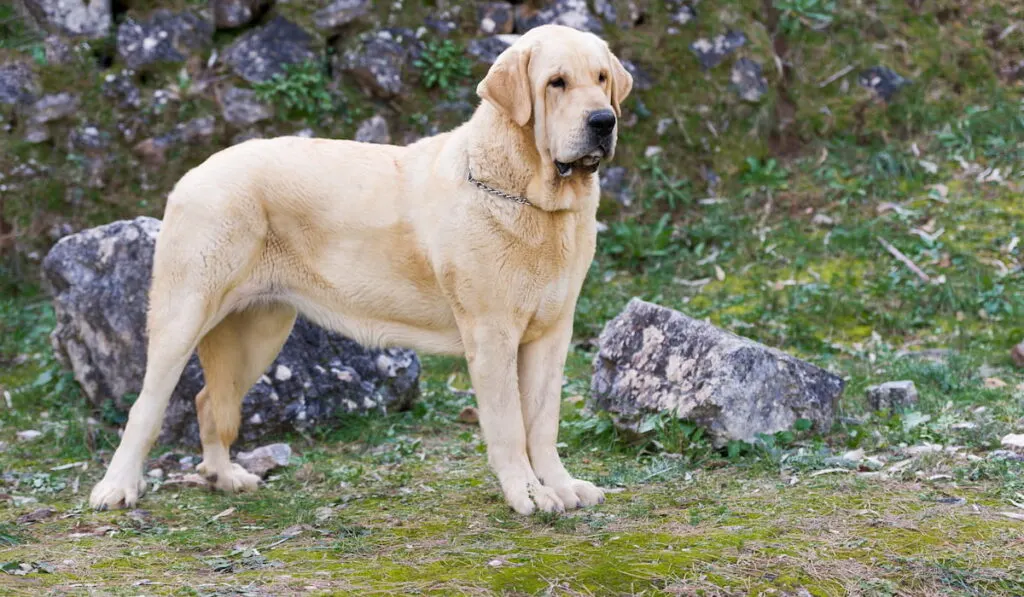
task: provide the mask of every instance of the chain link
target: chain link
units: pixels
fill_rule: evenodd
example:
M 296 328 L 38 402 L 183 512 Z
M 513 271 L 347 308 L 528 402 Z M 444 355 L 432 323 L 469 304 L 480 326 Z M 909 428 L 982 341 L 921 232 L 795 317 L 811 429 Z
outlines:
M 483 190 L 491 194 L 514 202 L 523 205 L 534 207 L 534 205 L 526 197 L 518 195 L 511 194 L 492 187 L 474 178 L 472 174 L 468 172 L 468 181 Z

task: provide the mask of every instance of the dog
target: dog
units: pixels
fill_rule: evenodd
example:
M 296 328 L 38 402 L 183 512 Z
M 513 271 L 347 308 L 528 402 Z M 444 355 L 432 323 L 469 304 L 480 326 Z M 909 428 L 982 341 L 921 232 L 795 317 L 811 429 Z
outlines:
M 573 477 L 562 464 L 556 447 L 564 366 L 571 339 L 576 302 L 595 251 L 600 164 L 614 156 L 621 105 L 632 89 L 632 78 L 600 36 L 549 24 L 530 30 L 504 50 L 475 89 L 481 100 L 470 119 L 456 128 L 403 147 L 291 136 L 250 140 L 215 153 L 183 176 L 170 193 L 156 243 L 147 316 L 147 366 L 141 391 L 104 477 L 92 490 L 89 503 L 98 509 L 134 506 L 144 491 L 143 465 L 161 426 L 168 400 L 190 356 L 197 350 L 207 383 L 196 397 L 203 458 L 198 470 L 217 490 L 236 492 L 256 489 L 261 479 L 231 461 L 229 450 L 238 435 L 242 398 L 275 359 L 299 314 L 368 346 L 402 346 L 428 353 L 466 356 L 489 463 L 509 506 L 520 514 L 561 511 L 603 502 L 602 489 Z

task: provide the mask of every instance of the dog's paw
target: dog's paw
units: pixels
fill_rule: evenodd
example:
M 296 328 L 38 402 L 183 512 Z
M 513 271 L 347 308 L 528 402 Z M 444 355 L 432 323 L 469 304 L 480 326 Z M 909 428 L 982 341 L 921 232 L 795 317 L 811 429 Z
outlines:
M 553 487 L 554 490 L 560 498 L 565 507 L 569 509 L 592 506 L 604 502 L 604 494 L 603 490 L 589 482 L 577 479 L 572 479 L 567 483 Z
M 134 507 L 141 495 L 145 492 L 146 484 L 140 475 L 112 475 L 108 473 L 93 489 L 90 495 L 90 504 L 94 509 L 102 510 Z
M 565 506 L 556 492 L 552 489 L 539 484 L 525 484 L 520 488 L 506 492 L 506 498 L 508 503 L 516 512 L 525 516 L 532 515 L 535 511 L 548 512 L 565 512 Z
M 233 463 L 228 471 L 212 471 L 203 463 L 197 466 L 197 471 L 204 476 L 214 489 L 230 493 L 253 491 L 259 487 L 261 480 L 258 476 L 249 472 L 237 463 Z

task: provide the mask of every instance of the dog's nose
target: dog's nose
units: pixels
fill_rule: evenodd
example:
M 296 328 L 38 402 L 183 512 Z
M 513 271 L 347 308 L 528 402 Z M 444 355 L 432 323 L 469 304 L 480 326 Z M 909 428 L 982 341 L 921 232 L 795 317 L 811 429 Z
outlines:
M 587 122 L 588 127 L 597 133 L 606 135 L 611 133 L 616 123 L 616 118 L 614 114 L 611 110 L 604 109 L 592 112 L 588 115 Z

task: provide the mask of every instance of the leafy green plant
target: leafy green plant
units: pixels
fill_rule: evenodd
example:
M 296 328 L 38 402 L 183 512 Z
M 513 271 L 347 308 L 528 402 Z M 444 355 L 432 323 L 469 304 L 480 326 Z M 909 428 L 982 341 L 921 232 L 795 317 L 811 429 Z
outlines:
M 836 9 L 836 4 L 834 0 L 774 0 L 774 6 L 780 13 L 779 25 L 784 33 L 789 34 L 798 32 L 805 28 L 816 30 L 820 30 L 831 24 L 834 18 L 834 13 Z
M 740 181 L 744 186 L 742 196 L 747 197 L 757 193 L 763 193 L 771 196 L 776 190 L 784 190 L 788 188 L 789 171 L 784 168 L 773 158 L 769 158 L 763 161 L 755 157 L 748 157 L 745 161 L 745 168 L 740 177 Z
M 471 63 L 465 55 L 464 49 L 456 44 L 451 40 L 440 41 L 432 40 L 427 42 L 420 57 L 414 62 L 415 66 L 423 71 L 422 83 L 426 88 L 431 89 L 436 87 L 446 91 L 452 88 L 461 80 L 468 78 L 471 73 Z
M 653 258 L 664 257 L 671 253 L 673 246 L 672 236 L 674 228 L 670 221 L 670 214 L 664 214 L 655 225 L 648 225 L 631 221 L 614 222 L 610 225 L 609 232 L 610 238 L 602 245 L 604 252 L 622 262 L 625 266 L 636 267 Z
M 283 111 L 286 118 L 300 118 L 310 121 L 316 120 L 333 111 L 335 107 L 335 101 L 328 89 L 328 79 L 321 65 L 313 61 L 286 65 L 281 73 L 276 74 L 268 80 L 254 84 L 254 89 L 259 99 L 273 104 Z
M 645 208 L 650 209 L 660 205 L 667 205 L 670 210 L 675 210 L 677 206 L 689 204 L 692 198 L 690 180 L 683 178 L 677 178 L 667 171 L 660 162 L 660 155 L 656 155 L 641 165 L 641 169 L 647 176 L 647 194 L 645 198 Z

